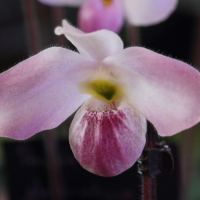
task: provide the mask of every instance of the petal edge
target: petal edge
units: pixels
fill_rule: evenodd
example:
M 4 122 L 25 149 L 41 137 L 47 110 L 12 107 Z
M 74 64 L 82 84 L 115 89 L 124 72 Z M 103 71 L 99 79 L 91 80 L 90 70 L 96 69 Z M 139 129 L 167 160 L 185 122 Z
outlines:
M 102 30 L 90 33 L 85 33 L 69 24 L 66 20 L 62 20 L 62 25 L 64 27 L 57 27 L 54 32 L 58 35 L 64 34 L 70 42 L 72 42 L 75 47 L 77 48 L 80 53 L 81 54 L 85 56 L 90 57 L 99 62 L 106 57 L 123 49 L 123 43 L 122 41 L 117 34 L 107 30 Z

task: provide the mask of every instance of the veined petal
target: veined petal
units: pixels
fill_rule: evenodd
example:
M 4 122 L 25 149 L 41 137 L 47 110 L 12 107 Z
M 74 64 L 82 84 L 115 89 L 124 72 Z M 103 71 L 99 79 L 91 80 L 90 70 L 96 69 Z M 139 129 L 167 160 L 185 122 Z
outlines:
M 159 135 L 165 136 L 169 136 L 179 132 L 192 126 L 199 122 L 200 118 L 200 75 L 197 70 L 185 63 L 159 54 L 141 47 L 133 47 L 124 50 L 116 54 L 105 59 L 102 63 L 106 69 L 112 72 L 113 76 L 127 84 L 129 90 L 128 97 L 135 107 L 154 125 L 157 130 Z
M 178 1 L 179 0 L 123 0 L 127 16 L 129 23 L 139 26 L 144 26 L 153 25 L 163 21 L 168 18 L 170 14 L 174 11 L 177 5 Z
M 141 154 L 145 144 L 146 123 L 146 119 L 140 114 L 137 111 L 128 101 L 119 99 L 111 103 L 104 102 L 91 97 L 81 107 L 76 114 L 71 125 L 69 133 L 69 139 L 70 145 L 75 157 L 82 166 L 82 167 L 91 172 L 101 176 L 114 176 L 119 174 L 131 167 L 134 164 Z
M 98 61 L 100 61 L 104 58 L 123 49 L 123 43 L 117 34 L 107 30 L 102 30 L 90 33 L 85 33 L 72 26 L 65 20 L 63 20 L 62 25 L 64 27 L 57 27 L 54 32 L 58 35 L 65 34 L 65 35 L 72 43 L 78 50 L 81 54 L 94 59 Z
M 57 126 L 61 123 L 75 111 L 88 97 L 88 95 L 83 95 L 78 92 L 78 86 L 77 81 L 81 80 L 91 72 L 96 64 L 93 60 L 86 58 L 75 52 L 65 49 L 56 47 L 52 47 L 41 52 L 37 55 L 33 56 L 1 74 L 0 75 L 0 136 L 13 138 L 14 139 L 25 139 L 40 131 L 53 128 Z
M 87 0 L 37 0 L 40 1 L 42 3 L 52 6 L 65 6 L 63 5 L 68 6 L 79 6 L 85 2 Z

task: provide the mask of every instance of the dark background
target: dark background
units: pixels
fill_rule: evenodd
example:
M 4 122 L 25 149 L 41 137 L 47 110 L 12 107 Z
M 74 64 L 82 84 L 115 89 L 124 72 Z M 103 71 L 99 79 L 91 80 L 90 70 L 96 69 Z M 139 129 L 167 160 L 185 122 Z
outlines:
M 0 157 L 0 189 L 7 194 L 5 200 L 46 200 L 53 199 L 52 193 L 51 176 L 49 173 L 49 163 L 44 140 L 43 133 L 41 133 L 24 142 L 15 141 L 8 139 L 0 139 L 0 151 L 2 151 Z M 62 126 L 57 132 L 61 131 L 56 138 L 57 154 L 58 158 L 57 161 L 60 177 L 59 191 L 61 199 L 98 200 L 127 200 L 132 199 L 136 200 L 141 198 L 141 179 L 137 171 L 137 166 L 135 165 L 130 169 L 116 177 L 110 178 L 105 178 L 94 175 L 84 170 L 77 162 L 73 156 L 68 143 L 67 136 L 68 128 Z M 198 14 L 195 8 L 195 3 L 191 1 L 189 7 L 187 1 L 180 1 L 177 10 L 164 22 L 154 26 L 142 28 L 138 28 L 140 35 L 140 40 L 139 45 L 171 57 L 179 59 L 198 67 L 199 63 L 198 55 L 195 57 L 198 46 Z M 17 0 L 0 0 L 0 68 L 1 72 L 9 68 L 30 56 L 27 34 L 26 20 L 24 13 L 23 1 Z M 181 185 L 181 174 L 182 172 L 179 161 L 180 157 L 178 143 L 171 140 L 171 146 L 175 161 L 175 171 L 170 175 L 160 174 L 157 179 L 158 200 L 176 200 L 181 199 L 182 193 L 180 189 Z M 34 3 L 36 18 L 38 22 L 38 36 L 40 41 L 39 48 L 41 50 L 51 46 L 58 45 L 56 37 L 53 32 L 55 26 L 54 13 L 53 8 L 48 6 L 43 5 L 35 1 Z M 77 8 L 64 7 L 64 16 L 72 23 L 76 25 Z M 126 47 L 130 46 L 129 42 L 125 39 L 127 28 L 124 26 L 120 33 Z M 72 49 L 76 49 L 66 40 L 63 46 Z M 66 122 L 69 127 L 70 120 Z

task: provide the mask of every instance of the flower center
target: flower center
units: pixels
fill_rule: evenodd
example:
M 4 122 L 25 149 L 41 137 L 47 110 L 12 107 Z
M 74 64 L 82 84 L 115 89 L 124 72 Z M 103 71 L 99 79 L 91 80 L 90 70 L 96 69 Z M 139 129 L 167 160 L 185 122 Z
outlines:
M 107 6 L 111 5 L 112 1 L 113 0 L 102 0 L 104 5 Z
M 107 102 L 111 102 L 125 95 L 125 94 L 127 90 L 125 84 L 121 83 L 117 80 L 103 71 L 99 71 L 94 74 L 90 76 L 86 79 L 78 84 L 79 92 L 82 93 L 88 94 L 100 100 L 106 101 Z
M 115 85 L 114 85 L 108 81 L 106 80 L 94 80 L 94 81 L 90 83 L 92 88 L 93 88 L 96 93 L 104 98 L 109 101 L 112 99 L 116 92 L 116 90 Z

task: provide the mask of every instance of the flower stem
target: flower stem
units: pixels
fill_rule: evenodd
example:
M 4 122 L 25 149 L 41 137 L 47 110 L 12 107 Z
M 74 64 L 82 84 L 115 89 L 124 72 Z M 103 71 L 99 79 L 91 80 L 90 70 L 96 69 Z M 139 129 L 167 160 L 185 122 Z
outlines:
M 142 177 L 143 191 L 143 200 L 155 200 L 157 199 L 156 190 L 156 178 L 154 177 L 150 177 L 144 176 Z
M 145 200 L 155 200 L 157 199 L 156 190 L 156 177 L 151 177 L 143 175 L 142 178 L 142 199 Z M 145 149 L 154 148 L 155 148 L 155 130 L 153 126 L 150 122 L 147 122 L 147 131 L 146 140 Z
M 140 37 L 139 28 L 132 25 L 130 25 L 127 21 L 126 25 L 126 29 L 127 35 L 126 33 L 128 41 L 128 46 L 138 46 L 140 42 Z
M 156 177 L 151 177 L 143 175 L 142 176 L 142 200 L 155 200 L 157 199 L 156 190 Z M 128 41 L 129 45 L 134 46 L 135 46 L 139 45 L 140 41 L 139 28 L 126 23 L 126 28 Z M 155 130 L 153 126 L 150 122 L 147 122 L 147 131 L 145 149 L 155 148 Z
M 48 170 L 49 171 L 50 187 L 52 194 L 52 199 L 55 200 L 60 200 L 64 199 L 65 194 L 61 178 L 61 174 L 58 165 L 59 158 L 58 155 L 59 155 L 57 151 L 58 150 L 57 146 L 57 142 L 53 131 L 49 130 L 44 133 L 44 143 L 46 155 Z
M 39 39 L 38 22 L 36 13 L 36 9 L 34 0 L 21 0 L 23 7 L 23 9 L 25 17 L 25 21 L 27 34 L 27 38 L 28 44 L 29 54 L 36 54 L 39 50 Z

